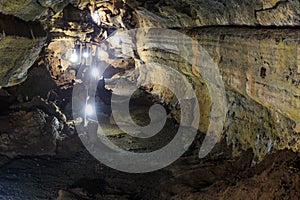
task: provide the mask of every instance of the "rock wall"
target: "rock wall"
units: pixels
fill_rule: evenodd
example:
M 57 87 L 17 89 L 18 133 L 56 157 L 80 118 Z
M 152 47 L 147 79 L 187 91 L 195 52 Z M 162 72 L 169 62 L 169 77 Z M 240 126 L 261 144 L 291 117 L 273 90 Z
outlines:
M 296 29 L 269 29 L 215 27 L 213 28 L 203 28 L 183 30 L 183 32 L 195 39 L 209 54 L 218 66 L 225 84 L 227 97 L 228 109 L 226 126 L 224 128 L 229 144 L 233 144 L 236 153 L 241 149 L 246 149 L 251 148 L 255 154 L 254 162 L 260 160 L 273 149 L 282 149 L 287 148 L 298 152 L 300 148 L 299 143 L 299 124 L 300 120 L 299 111 L 300 102 L 298 96 L 300 91 L 298 86 L 299 78 L 298 65 L 299 31 Z M 183 74 L 190 82 L 193 86 L 198 97 L 201 114 L 200 131 L 205 132 L 208 125 L 211 108 L 211 96 L 208 92 L 203 79 L 195 69 L 193 65 L 189 64 L 178 56 L 171 53 L 151 48 L 151 44 L 138 50 L 139 56 L 146 64 L 153 62 L 164 64 L 172 67 Z M 162 71 L 160 73 L 156 71 L 146 70 L 139 76 L 155 77 L 157 80 L 162 79 L 169 80 L 169 75 Z M 163 95 L 164 102 L 172 102 L 173 97 L 170 93 L 162 88 L 154 88 L 153 92 L 158 89 Z M 140 41 L 146 40 L 139 37 Z M 168 44 L 171 45 L 170 40 Z
M 0 64 L 1 68 L 0 75 L 1 83 L 1 87 L 6 87 L 16 85 L 22 82 L 26 79 L 27 74 L 27 70 L 32 66 L 39 54 L 43 46 L 45 38 L 35 39 L 35 40 L 27 38 L 14 36 L 6 36 L 1 38 L 0 45 L 0 51 L 1 57 Z
M 50 10 L 54 11 L 52 13 L 60 11 L 70 2 L 67 0 L 23 0 L 19 1 L 9 0 L 4 0 L 0 2 L 0 12 L 6 15 L 13 15 L 23 20 L 28 21 L 32 21 L 37 20 L 44 16 L 49 14 Z
M 12 157 L 18 155 L 54 155 L 56 152 L 56 141 L 62 128 L 60 122 L 54 116 L 49 116 L 40 110 L 30 111 L 32 112 L 21 111 L 15 112 L 11 114 L 4 118 L 0 118 L 1 131 L 0 140 L 0 148 L 1 154 Z
M 43 47 L 46 42 L 46 33 L 43 28 L 41 24 L 37 22 L 33 22 L 27 23 L 24 21 L 11 16 L 7 16 L 0 14 L 0 56 L 1 54 L 0 63 L 0 87 L 5 87 L 17 85 L 25 80 L 27 76 L 27 70 L 31 67 L 38 57 Z
M 299 25 L 299 17 L 300 12 L 299 5 L 299 1 L 293 0 L 289 1 L 283 0 L 252 0 L 248 1 L 236 0 L 214 0 L 210 1 L 200 0 L 195 1 L 191 0 L 180 0 L 176 1 L 168 0 L 167 1 L 163 0 L 143 1 L 130 0 L 126 2 L 136 10 L 136 14 L 140 27 L 152 27 L 152 26 L 168 28 L 181 27 L 217 26 L 218 25 L 244 25 L 251 26 L 260 25 L 267 26 L 272 25 L 281 26 L 285 26 L 289 25 L 294 26 Z
M 245 28 L 231 29 L 213 28 L 211 29 L 195 30 L 189 33 L 203 45 L 218 64 L 224 81 L 227 86 L 245 97 L 253 100 L 268 109 L 268 115 L 262 117 L 256 116 L 260 122 L 256 124 L 260 124 L 265 128 L 274 123 L 275 126 L 271 126 L 269 131 L 266 132 L 275 134 L 278 138 L 276 143 L 281 148 L 290 148 L 295 151 L 299 151 L 299 124 L 300 120 L 299 109 L 300 104 L 299 97 L 299 57 L 299 30 L 295 29 L 250 29 Z M 256 125 L 257 126 L 243 127 L 245 132 L 250 129 L 253 134 L 257 134 L 256 138 L 262 138 L 258 130 L 252 129 L 261 125 Z M 263 109 L 256 110 L 258 111 L 253 110 L 255 115 L 261 115 Z M 249 120 L 247 116 L 242 116 L 242 119 Z M 247 110 L 247 108 L 241 110 Z
M 220 68 L 223 79 L 227 85 L 242 94 L 248 96 L 263 105 L 269 108 L 280 112 L 284 115 L 296 121 L 300 121 L 299 109 L 300 103 L 298 96 L 300 91 L 298 87 L 300 74 L 299 71 L 299 31 L 292 29 L 255 29 L 239 28 L 235 29 L 227 28 L 213 28 L 209 29 L 197 29 L 188 32 L 193 38 L 197 39 L 204 48 L 208 51 Z

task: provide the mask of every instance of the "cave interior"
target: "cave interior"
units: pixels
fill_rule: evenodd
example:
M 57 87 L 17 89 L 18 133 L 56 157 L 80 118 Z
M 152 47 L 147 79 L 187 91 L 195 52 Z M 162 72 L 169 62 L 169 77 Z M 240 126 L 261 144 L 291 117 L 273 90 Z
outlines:
M 146 200 L 251 199 L 300 199 L 300 1 L 294 0 L 141 0 L 1 0 L 0 7 L 0 200 L 44 199 L 73 200 Z

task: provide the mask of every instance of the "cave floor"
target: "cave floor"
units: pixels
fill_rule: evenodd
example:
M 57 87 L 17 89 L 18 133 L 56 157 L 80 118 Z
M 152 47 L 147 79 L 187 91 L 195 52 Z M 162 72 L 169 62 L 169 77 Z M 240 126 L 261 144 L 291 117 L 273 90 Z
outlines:
M 86 151 L 82 151 L 72 158 L 34 157 L 18 157 L 2 165 L 0 173 L 0 199 L 12 199 L 16 200 L 27 199 L 56 199 L 60 190 L 61 199 L 76 199 L 76 196 L 84 198 L 111 199 L 151 199 L 159 197 L 159 191 L 158 184 L 159 180 L 168 177 L 168 174 L 161 171 L 145 174 L 133 174 L 123 173 L 105 166 L 101 164 Z
M 265 199 L 269 199 L 275 196 L 279 199 L 297 199 L 299 195 L 300 173 L 299 156 L 289 151 L 281 151 L 270 155 L 262 162 L 255 166 L 251 167 L 252 154 L 248 151 L 243 153 L 239 158 L 232 158 L 224 151 L 224 147 L 217 146 L 212 154 L 203 160 L 198 160 L 192 151 L 191 151 L 167 168 L 154 172 L 142 174 L 133 174 L 121 172 L 110 168 L 102 164 L 90 155 L 88 151 L 84 150 L 69 158 L 61 158 L 50 156 L 38 156 L 26 157 L 22 156 L 10 159 L 1 155 L 0 186 L 0 199 L 11 199 L 15 200 L 32 199 L 65 199 L 69 200 L 114 199 L 146 199 L 226 199 L 232 197 L 232 199 L 255 199 L 261 196 Z
M 1 157 L 0 184 L 0 199 L 12 199 L 16 200 L 31 199 L 67 199 L 159 199 L 160 191 L 160 184 L 163 179 L 167 179 L 171 177 L 170 172 L 164 170 L 143 174 L 132 174 L 118 171 L 105 166 L 95 159 L 86 149 L 82 148 L 82 150 L 71 156 L 65 154 L 63 157 L 57 156 L 20 156 L 10 159 L 4 156 Z M 99 121 L 102 127 L 112 142 L 123 148 L 130 151 L 151 151 L 151 146 L 155 149 L 159 148 L 172 138 L 173 130 L 175 125 L 173 120 L 169 119 L 167 121 L 166 126 L 158 136 L 155 136 L 152 140 L 143 142 L 125 134 L 113 124 L 110 123 L 110 117 L 99 114 Z M 146 123 L 150 120 L 144 114 L 148 108 L 144 106 L 138 106 L 133 109 L 140 123 Z

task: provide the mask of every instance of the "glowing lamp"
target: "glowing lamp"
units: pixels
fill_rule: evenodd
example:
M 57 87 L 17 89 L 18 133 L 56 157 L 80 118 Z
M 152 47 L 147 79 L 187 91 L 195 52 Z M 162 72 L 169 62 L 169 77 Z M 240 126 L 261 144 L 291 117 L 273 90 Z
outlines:
M 92 105 L 88 104 L 87 104 L 85 108 L 85 112 L 87 116 L 93 115 L 94 113 L 94 107 Z
M 83 57 L 86 58 L 90 57 L 89 56 L 89 53 L 87 51 L 83 53 Z
M 78 61 L 78 56 L 76 52 L 76 50 L 72 50 L 72 53 L 69 60 L 73 63 L 79 62 Z

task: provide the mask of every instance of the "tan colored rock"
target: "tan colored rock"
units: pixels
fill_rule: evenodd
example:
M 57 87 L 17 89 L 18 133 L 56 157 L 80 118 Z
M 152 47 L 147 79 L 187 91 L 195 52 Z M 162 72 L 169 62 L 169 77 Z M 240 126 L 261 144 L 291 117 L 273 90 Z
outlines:
M 27 70 L 31 67 L 37 58 L 45 42 L 45 38 L 38 38 L 32 39 L 24 37 L 12 36 L 4 36 L 0 41 L 0 78 L 1 82 L 0 87 L 6 87 L 16 85 L 22 82 L 26 79 L 27 74 Z
M 31 0 L 22 0 L 18 1 L 10 0 L 4 0 L 0 2 L 0 12 L 6 15 L 13 15 L 23 20 L 28 21 L 33 21 L 38 19 L 47 14 L 48 8 L 50 8 L 54 11 L 56 12 L 60 11 L 68 4 L 67 0 L 50 1 L 44 0 L 37 0 L 39 1 Z
M 4 0 L 0 2 L 0 12 L 7 15 L 13 15 L 22 19 L 26 21 L 29 21 L 37 19 L 42 16 L 46 12 L 46 8 L 42 7 L 41 5 L 36 2 L 38 1 L 28 0 L 15 1 L 13 0 Z
M 283 1 L 279 0 L 262 0 L 263 5 L 263 9 L 269 9 L 274 7 L 281 2 Z
M 282 26 L 288 26 L 286 25 L 292 26 L 299 25 L 299 21 L 300 5 L 299 1 L 279 1 L 275 3 L 277 4 L 273 4 L 273 6 L 264 8 L 260 10 L 257 10 L 256 13 L 257 19 L 259 24 L 269 26 L 269 25 Z
M 229 112 L 227 116 L 227 121 L 224 128 L 229 144 L 233 144 L 234 154 L 238 154 L 239 149 L 253 149 L 255 156 L 254 163 L 261 160 L 267 154 L 274 149 L 282 149 L 287 148 L 297 152 L 300 150 L 299 137 L 294 133 L 300 120 L 299 110 L 300 102 L 298 97 L 300 92 L 299 87 L 298 61 L 299 47 L 299 31 L 294 29 L 265 29 L 243 28 L 226 28 L 217 27 L 213 28 L 201 28 L 189 30 L 185 32 L 199 42 L 217 64 L 222 75 L 223 80 L 226 86 L 226 93 Z M 198 98 L 201 113 L 199 128 L 201 132 L 206 132 L 210 120 L 211 100 L 214 94 L 209 94 L 202 76 L 199 76 L 199 72 L 179 56 L 152 47 L 151 43 L 138 50 L 139 55 L 146 65 L 153 62 L 168 66 L 184 74 L 193 86 Z M 172 84 L 176 84 L 176 80 L 172 74 L 163 70 L 140 67 L 138 80 L 148 80 L 160 82 L 168 81 Z M 152 92 L 161 93 L 163 101 L 171 103 L 174 97 L 168 90 L 157 86 L 152 88 Z M 172 47 L 172 37 L 167 43 Z M 140 41 L 146 41 L 141 35 Z
M 296 121 L 300 121 L 300 113 L 299 115 L 300 101 L 298 97 L 300 92 L 299 87 L 300 75 L 298 74 L 299 60 L 299 31 L 291 29 L 273 29 L 275 30 L 243 28 L 233 29 L 210 28 L 208 29 L 196 29 L 190 32 L 210 54 L 218 64 L 225 83 L 232 88 L 242 94 L 248 96 L 254 100 L 270 109 L 274 109 L 289 118 Z
M 223 25 L 274 25 L 281 26 L 294 25 L 299 25 L 300 9 L 299 1 L 262 0 L 246 1 L 237 0 L 229 1 L 224 0 L 220 1 L 215 0 L 211 1 L 199 0 L 195 1 L 191 0 L 163 1 L 141 2 L 137 3 L 136 1 L 132 0 L 127 2 L 130 5 L 135 9 L 139 27 L 162 27 L 166 28 L 177 27 L 191 27 Z

